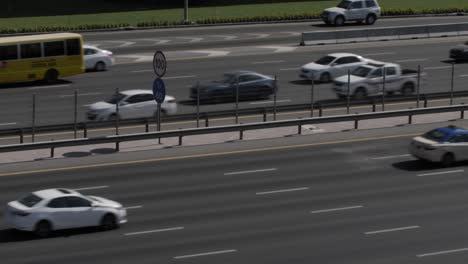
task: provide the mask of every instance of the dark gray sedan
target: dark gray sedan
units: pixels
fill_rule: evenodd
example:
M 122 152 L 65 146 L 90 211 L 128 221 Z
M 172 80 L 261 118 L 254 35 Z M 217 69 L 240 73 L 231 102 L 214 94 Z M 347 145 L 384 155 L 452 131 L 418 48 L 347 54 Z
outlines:
M 274 78 L 259 73 L 248 71 L 236 71 L 234 72 L 228 72 L 224 74 L 222 79 L 218 81 L 202 82 L 191 87 L 190 92 L 190 98 L 194 100 L 198 99 L 197 93 L 199 92 L 199 98 L 201 102 L 214 102 L 235 101 L 238 95 L 239 100 L 252 100 L 269 98 L 275 91 L 275 82 Z
M 464 60 L 468 60 L 468 41 L 461 45 L 459 45 L 450 49 L 450 58 L 455 60 L 458 61 Z

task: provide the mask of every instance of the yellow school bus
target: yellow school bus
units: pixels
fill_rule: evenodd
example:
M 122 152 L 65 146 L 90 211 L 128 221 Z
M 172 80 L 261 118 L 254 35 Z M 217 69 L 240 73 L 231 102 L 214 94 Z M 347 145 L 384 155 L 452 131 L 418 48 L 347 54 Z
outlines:
M 0 83 L 26 82 L 31 81 L 43 80 L 47 82 L 55 82 L 58 78 L 84 73 L 83 44 L 82 35 L 73 33 L 56 33 L 54 34 L 46 34 L 6 37 L 0 37 Z

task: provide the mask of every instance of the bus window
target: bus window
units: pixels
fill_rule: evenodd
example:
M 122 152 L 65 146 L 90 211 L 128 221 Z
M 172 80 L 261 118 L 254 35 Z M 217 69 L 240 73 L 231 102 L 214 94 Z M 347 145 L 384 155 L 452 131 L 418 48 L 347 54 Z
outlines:
M 64 56 L 65 54 L 65 48 L 64 41 L 56 41 L 52 42 L 45 42 L 44 45 L 44 55 L 45 57 L 60 56 Z
M 39 43 L 30 43 L 28 44 L 22 44 L 20 45 L 21 49 L 21 59 L 36 58 L 41 57 L 41 44 Z
M 8 45 L 6 46 L 0 46 L 0 61 L 13 60 L 17 60 L 18 58 L 17 45 Z
M 67 47 L 67 55 L 80 55 L 81 53 L 81 44 L 79 39 L 68 39 L 67 41 L 66 39 Z

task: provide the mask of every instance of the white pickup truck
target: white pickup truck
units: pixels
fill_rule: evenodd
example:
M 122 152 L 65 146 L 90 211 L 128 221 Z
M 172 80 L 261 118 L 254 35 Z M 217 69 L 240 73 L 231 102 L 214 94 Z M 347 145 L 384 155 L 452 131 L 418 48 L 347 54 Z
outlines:
M 372 96 L 380 94 L 384 91 L 383 82 L 383 69 L 385 69 L 385 91 L 387 94 L 400 93 L 405 96 L 414 93 L 416 89 L 418 80 L 418 71 L 406 69 L 401 69 L 400 65 L 392 63 L 384 63 L 380 64 L 370 63 L 360 66 L 352 71 L 349 77 L 349 95 L 356 99 L 362 99 L 368 96 Z M 344 75 L 334 79 L 333 89 L 339 98 L 346 98 L 348 95 L 348 75 Z

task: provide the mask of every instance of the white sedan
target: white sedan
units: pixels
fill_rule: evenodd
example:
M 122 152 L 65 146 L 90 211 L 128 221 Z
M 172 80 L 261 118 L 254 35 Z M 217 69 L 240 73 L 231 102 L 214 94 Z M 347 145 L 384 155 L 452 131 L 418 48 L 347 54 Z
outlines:
M 101 197 L 91 196 L 86 196 L 73 190 L 67 189 L 48 189 L 31 193 L 17 200 L 8 203 L 5 214 L 5 221 L 12 227 L 19 230 L 35 232 L 38 236 L 45 237 L 55 230 L 85 227 L 92 226 L 100 226 L 105 229 L 111 229 L 116 228 L 121 224 L 127 222 L 127 215 L 126 211 L 121 204 Z
M 117 116 L 117 109 L 116 105 L 118 104 L 119 108 L 119 112 L 118 114 L 120 119 L 140 118 L 149 117 L 154 117 L 157 109 L 157 104 L 154 98 L 151 90 L 127 90 L 114 95 L 107 101 L 102 101 L 89 105 L 87 115 L 87 119 L 91 121 L 105 121 L 114 120 Z M 171 115 L 177 113 L 177 105 L 176 100 L 173 96 L 167 95 L 161 105 L 162 114 Z
M 302 66 L 300 71 L 299 76 L 304 79 L 310 80 L 319 81 L 324 83 L 329 82 L 333 79 L 339 76 L 347 74 L 348 70 L 352 71 L 356 68 L 369 62 L 374 61 L 365 58 L 359 55 L 354 54 L 350 53 L 334 53 L 323 57 L 316 61 L 311 63 L 306 64 Z
M 83 45 L 85 66 L 86 70 L 103 71 L 104 71 L 110 68 L 115 62 L 115 60 L 111 51 L 100 49 L 96 47 L 88 45 Z

